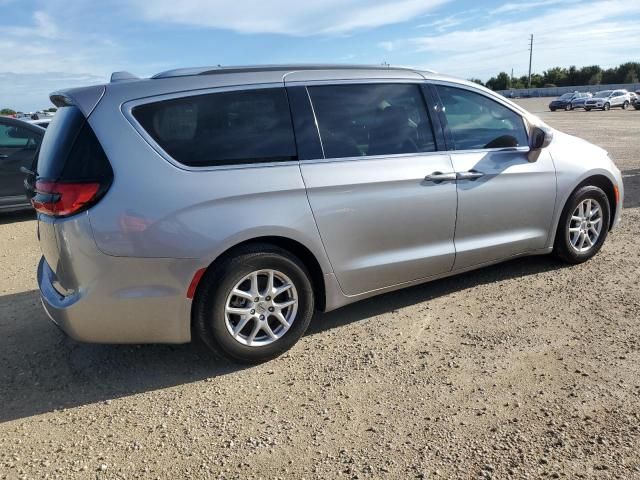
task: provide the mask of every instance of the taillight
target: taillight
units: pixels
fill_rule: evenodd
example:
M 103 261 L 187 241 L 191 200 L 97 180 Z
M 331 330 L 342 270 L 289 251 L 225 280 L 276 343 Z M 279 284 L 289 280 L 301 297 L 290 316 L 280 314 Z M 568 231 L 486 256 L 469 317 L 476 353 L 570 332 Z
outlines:
M 53 216 L 67 216 L 75 214 L 91 206 L 98 198 L 101 186 L 100 183 L 89 182 L 75 183 L 65 183 L 37 180 L 35 186 L 35 196 L 30 200 L 35 210 L 41 213 Z

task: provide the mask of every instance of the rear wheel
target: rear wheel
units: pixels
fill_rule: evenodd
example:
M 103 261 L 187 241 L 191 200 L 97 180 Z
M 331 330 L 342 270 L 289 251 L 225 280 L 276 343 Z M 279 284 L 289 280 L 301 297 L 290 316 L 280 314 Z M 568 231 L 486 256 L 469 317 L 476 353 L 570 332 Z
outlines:
M 568 263 L 576 264 L 584 262 L 593 257 L 601 248 L 607 236 L 610 217 L 610 208 L 607 196 L 600 187 L 590 186 L 584 186 L 573 193 L 566 204 L 559 222 L 554 245 L 554 252 L 559 258 Z
M 314 309 L 314 296 L 309 274 L 300 260 L 283 249 L 267 244 L 245 247 L 212 268 L 202 279 L 194 305 L 194 326 L 203 342 L 216 353 L 233 360 L 244 363 L 257 363 L 269 360 L 283 353 L 294 345 L 305 332 L 310 322 Z
M 571 103 L 570 103 L 565 106 L 565 111 L 571 111 L 573 108 Z
M 557 111 L 556 110 L 556 108 L 551 108 L 550 106 L 550 111 L 553 112 Z
M 589 112 L 591 109 L 590 107 L 585 107 L 585 111 Z
M 629 104 L 629 102 L 627 101 L 625 101 L 622 106 L 622 109 L 626 110 L 628 108 Z

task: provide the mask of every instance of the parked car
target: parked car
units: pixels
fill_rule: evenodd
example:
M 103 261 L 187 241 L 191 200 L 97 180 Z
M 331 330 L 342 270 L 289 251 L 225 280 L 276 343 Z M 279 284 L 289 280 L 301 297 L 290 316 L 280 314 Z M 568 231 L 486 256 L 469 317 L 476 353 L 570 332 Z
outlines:
M 626 110 L 630 104 L 629 92 L 626 90 L 620 89 L 618 90 L 607 90 L 595 93 L 593 97 L 585 102 L 585 110 L 589 111 L 592 109 L 601 109 L 606 111 L 610 109 L 610 108 L 619 107 Z
M 119 72 L 110 84 L 54 93 L 50 98 L 59 109 L 45 136 L 37 164 L 32 203 L 38 211 L 39 240 L 43 254 L 37 274 L 43 305 L 52 320 L 75 339 L 90 342 L 189 342 L 195 334 L 216 351 L 239 362 L 260 362 L 286 351 L 305 333 L 314 310 L 329 311 L 365 298 L 524 255 L 553 253 L 568 263 L 582 263 L 595 255 L 619 220 L 623 202 L 622 176 L 605 150 L 555 130 L 504 97 L 474 83 L 432 73 L 397 67 L 293 66 L 183 69 L 164 72 L 144 81 Z
M 39 126 L 45 129 L 48 127 L 52 119 L 52 117 L 44 117 L 46 118 L 42 118 L 35 120 L 29 120 L 28 123 Z
M 631 103 L 633 107 L 637 110 L 640 110 L 640 90 L 633 93 L 633 97 L 631 99 Z
M 31 208 L 29 200 L 25 195 L 24 182 L 24 174 L 20 168 L 31 168 L 37 151 L 41 143 L 45 130 L 42 128 L 23 121 L 8 117 L 0 117 L 0 212 L 12 211 Z
M 571 102 L 571 109 L 577 109 L 581 108 L 583 109 L 585 108 L 585 104 L 588 99 L 592 98 L 592 94 L 588 92 L 584 92 L 586 93 L 581 93 L 581 94 L 578 98 L 574 98 Z
M 571 93 L 566 93 L 562 95 L 558 98 L 550 102 L 549 109 L 553 112 L 559 109 L 567 110 L 572 110 L 573 108 L 572 102 L 575 100 L 586 98 L 588 94 L 584 93 L 576 92 Z

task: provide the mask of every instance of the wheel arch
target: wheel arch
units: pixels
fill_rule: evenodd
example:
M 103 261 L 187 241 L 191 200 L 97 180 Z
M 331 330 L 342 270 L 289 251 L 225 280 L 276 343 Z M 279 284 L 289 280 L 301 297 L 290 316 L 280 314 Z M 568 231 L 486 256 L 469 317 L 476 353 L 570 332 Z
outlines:
M 605 193 L 608 199 L 610 208 L 609 231 L 613 228 L 615 217 L 615 213 L 617 209 L 617 201 L 614 183 L 607 176 L 600 174 L 596 174 L 588 177 L 583 180 L 574 188 L 563 206 L 563 210 L 565 209 L 566 203 L 573 193 L 578 190 L 578 189 L 588 185 L 595 186 L 602 189 Z
M 224 251 L 219 255 L 200 273 L 200 277 L 204 276 L 209 271 L 226 258 L 233 256 L 235 252 L 249 245 L 256 244 L 267 244 L 275 246 L 287 251 L 298 258 L 304 265 L 307 269 L 310 275 L 313 288 L 316 309 L 323 311 L 326 307 L 326 289 L 323 270 L 317 258 L 307 246 L 296 240 L 287 237 L 274 235 L 266 235 L 251 238 L 235 244 Z M 199 281 L 195 291 L 192 304 L 192 312 L 202 288 L 202 282 Z
M 610 216 L 608 229 L 611 230 L 614 224 L 616 211 L 617 211 L 617 202 L 614 183 L 609 177 L 604 174 L 593 172 L 581 180 L 568 192 L 563 200 L 560 208 L 558 208 L 553 225 L 552 235 L 550 237 L 550 241 L 554 243 L 557 232 L 558 226 L 562 213 L 566 207 L 567 203 L 573 194 L 579 189 L 585 186 L 591 185 L 601 188 L 605 193 L 609 202 L 610 212 Z

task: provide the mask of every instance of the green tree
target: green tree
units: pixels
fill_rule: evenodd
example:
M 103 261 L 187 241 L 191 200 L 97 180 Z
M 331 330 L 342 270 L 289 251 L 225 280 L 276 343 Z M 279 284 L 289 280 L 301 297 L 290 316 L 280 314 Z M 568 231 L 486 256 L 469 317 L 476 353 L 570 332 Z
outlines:
M 475 78 L 471 78 L 468 80 L 477 84 L 485 86 L 481 79 Z
M 0 115 L 15 115 L 16 113 L 16 111 L 12 109 L 8 108 L 4 108 L 0 110 Z
M 544 84 L 552 84 L 556 86 L 566 86 L 567 82 L 568 71 L 564 68 L 559 67 L 555 67 L 543 72 Z
M 53 113 L 57 112 L 57 108 L 55 107 L 51 107 L 45 110 L 45 111 Z
M 500 72 L 497 77 L 493 77 L 487 81 L 486 86 L 494 90 L 506 90 L 510 88 L 510 76 L 505 72 Z

